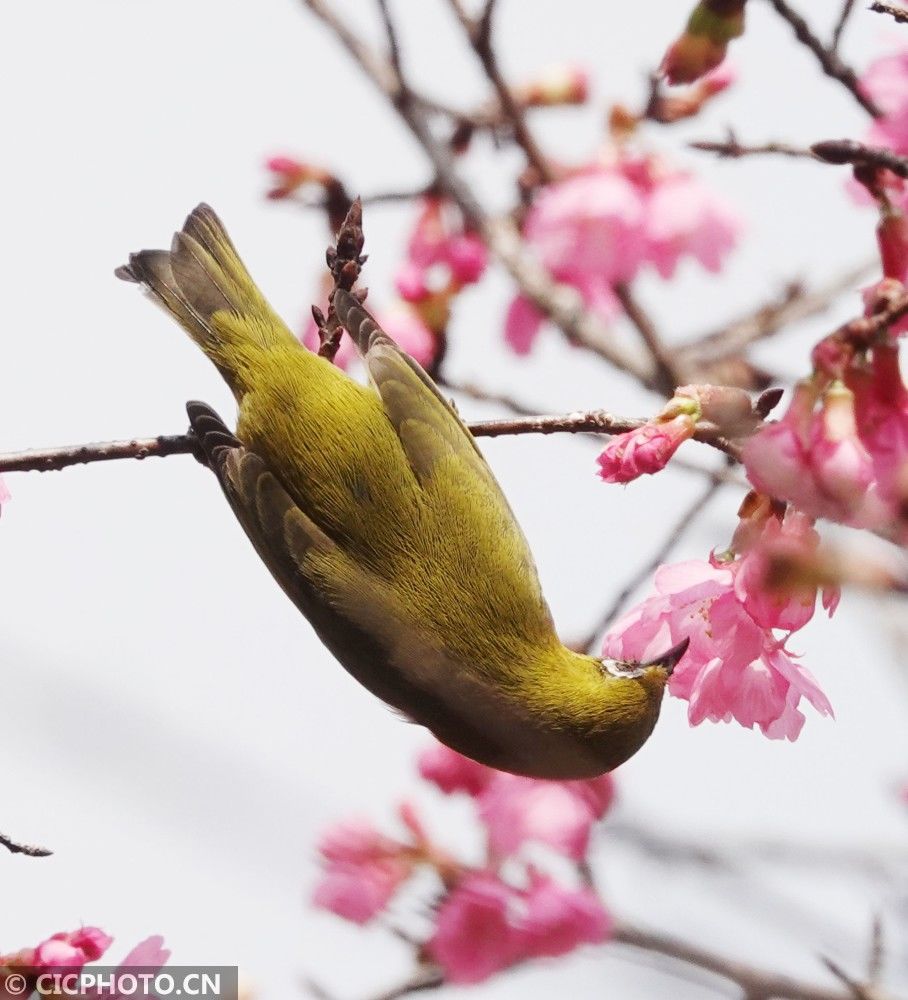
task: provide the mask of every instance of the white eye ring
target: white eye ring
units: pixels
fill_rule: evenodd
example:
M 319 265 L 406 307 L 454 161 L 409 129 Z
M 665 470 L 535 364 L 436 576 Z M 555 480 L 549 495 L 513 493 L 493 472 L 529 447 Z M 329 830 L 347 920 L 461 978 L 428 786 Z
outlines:
M 603 671 L 610 676 L 621 678 L 634 678 L 642 676 L 647 668 L 635 661 L 625 661 L 608 658 L 600 660 Z

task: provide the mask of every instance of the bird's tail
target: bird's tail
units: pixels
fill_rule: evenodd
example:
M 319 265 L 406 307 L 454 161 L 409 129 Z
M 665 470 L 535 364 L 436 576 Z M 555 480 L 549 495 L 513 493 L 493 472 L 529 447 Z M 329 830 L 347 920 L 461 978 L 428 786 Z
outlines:
M 173 315 L 194 340 L 217 366 L 237 396 L 241 396 L 248 383 L 243 374 L 254 369 L 256 354 L 295 341 L 293 335 L 271 308 L 251 278 L 219 218 L 209 206 L 201 203 L 188 217 L 181 231 L 175 234 L 170 250 L 143 250 L 130 255 L 128 263 L 114 272 L 122 279 L 144 285 L 154 299 Z

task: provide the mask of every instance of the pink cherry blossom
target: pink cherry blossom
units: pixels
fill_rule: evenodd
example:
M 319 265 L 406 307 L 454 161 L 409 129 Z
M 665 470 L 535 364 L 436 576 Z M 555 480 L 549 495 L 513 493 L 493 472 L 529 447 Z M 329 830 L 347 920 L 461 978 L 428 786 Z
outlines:
M 644 208 L 640 193 L 619 171 L 608 168 L 593 168 L 562 181 L 548 185 L 539 192 L 528 213 L 524 226 L 524 235 L 550 273 L 558 280 L 575 285 L 589 295 L 596 284 L 609 288 L 616 283 L 628 281 L 638 272 L 644 249 L 643 229 Z
M 627 483 L 645 474 L 652 474 L 664 468 L 681 444 L 692 437 L 696 427 L 696 418 L 689 414 L 680 414 L 672 419 L 647 423 L 637 429 L 613 437 L 598 457 L 599 475 L 607 483 Z
M 11 499 L 11 494 L 2 477 L 0 477 L 0 507 Z
M 859 435 L 871 458 L 878 487 L 882 499 L 891 506 L 894 517 L 903 516 L 904 503 L 908 495 L 908 392 L 901 375 L 898 347 L 880 344 L 874 348 L 871 370 L 854 370 L 849 377 L 849 385 L 854 391 L 856 420 Z
M 422 752 L 419 764 L 421 774 L 447 793 L 465 791 L 476 799 L 479 814 L 488 832 L 490 850 L 495 857 L 504 858 L 515 853 L 527 842 L 545 843 L 566 856 L 579 860 L 586 855 L 592 825 L 606 814 L 614 798 L 614 782 L 608 774 L 592 780 L 559 782 L 528 778 L 497 771 L 474 762 L 439 743 Z
M 903 285 L 908 279 L 908 219 L 902 211 L 889 211 L 882 218 L 877 228 L 877 235 L 883 268 L 884 277 L 898 279 Z
M 669 692 L 689 702 L 688 718 L 692 726 L 707 720 L 728 722 L 733 718 L 748 729 L 757 726 L 770 738 L 796 739 L 805 719 L 798 706 L 803 696 L 823 715 L 833 713 L 828 701 L 808 671 L 795 662 L 785 645 L 793 629 L 785 627 L 807 620 L 806 595 L 802 590 L 785 600 L 769 600 L 762 594 L 747 555 L 740 558 L 697 560 L 659 568 L 655 576 L 656 593 L 625 615 L 606 636 L 603 655 L 617 658 L 646 660 L 685 638 L 690 638 L 689 650 L 669 680 Z M 790 536 L 804 535 L 804 524 L 789 525 Z M 776 637 L 774 629 L 787 631 L 785 637 Z M 744 578 L 736 586 L 743 567 Z
M 606 940 L 611 933 L 612 921 L 595 892 L 591 888 L 571 889 L 565 888 L 550 878 L 534 872 L 531 877 L 531 884 L 525 898 L 526 911 L 521 925 L 521 946 L 524 953 L 531 957 L 556 957 L 569 953 L 583 943 L 599 943 Z
M 584 943 L 598 943 L 608 939 L 613 923 L 592 889 L 566 889 L 548 877 L 531 870 L 528 888 L 516 889 L 488 870 L 469 873 L 448 895 L 439 909 L 435 932 L 428 944 L 428 952 L 442 967 L 449 982 L 464 984 L 477 983 L 521 960 L 537 957 L 557 957 L 568 953 Z
M 469 876 L 448 895 L 438 911 L 435 931 L 428 944 L 428 951 L 444 970 L 446 979 L 452 983 L 475 984 L 510 966 L 520 956 L 520 934 L 509 918 L 509 912 L 514 905 L 514 891 L 493 873 L 479 872 Z
M 578 860 L 586 856 L 593 823 L 605 813 L 611 801 L 613 785 L 609 775 L 594 780 L 607 788 L 606 796 L 596 798 L 586 793 L 584 786 L 593 782 L 554 782 L 501 774 L 480 796 L 478 802 L 480 816 L 488 831 L 490 848 L 494 856 L 507 857 L 518 851 L 524 843 L 531 841 L 547 844 L 565 856 Z
M 828 518 L 857 526 L 875 526 L 885 520 L 886 513 L 878 495 L 872 460 L 858 433 L 852 392 L 840 383 L 834 383 L 823 392 L 819 412 L 814 410 L 819 393 L 815 385 L 808 381 L 797 386 L 789 409 L 781 421 L 766 426 L 744 444 L 743 459 L 749 480 L 762 493 L 789 501 L 811 516 Z
M 608 322 L 620 314 L 621 304 L 613 288 L 633 279 L 648 262 L 664 277 L 671 277 L 681 257 L 692 256 L 710 271 L 717 271 L 738 237 L 740 223 L 735 212 L 688 173 L 668 169 L 654 156 L 635 156 L 622 151 L 612 162 L 593 164 L 541 189 L 529 209 L 523 225 L 523 235 L 554 279 L 578 290 L 586 306 Z M 506 341 L 519 354 L 529 353 L 542 325 L 543 317 L 529 299 L 519 295 L 510 303 L 505 326 Z
M 164 938 L 160 935 L 153 935 L 142 941 L 132 948 L 120 962 L 117 968 L 125 970 L 131 968 L 140 967 L 158 969 L 164 966 L 171 956 L 170 950 L 164 947 Z
M 475 797 L 485 790 L 499 773 L 494 770 L 452 750 L 440 742 L 436 742 L 420 753 L 418 763 L 419 772 L 423 778 L 434 783 L 446 794 L 464 792 Z
M 73 932 L 61 932 L 53 935 L 35 948 L 32 964 L 36 969 L 53 967 L 62 968 L 81 968 L 86 962 L 95 961 L 104 954 L 112 942 L 112 938 L 96 927 L 83 927 Z
M 383 910 L 401 884 L 409 877 L 414 863 L 407 846 L 383 835 L 366 822 L 347 822 L 333 827 L 323 837 L 319 847 L 325 863 L 325 870 L 313 896 L 315 904 L 355 923 L 363 924 Z
M 752 548 L 741 556 L 734 577 L 735 595 L 753 620 L 763 629 L 777 629 L 793 632 L 805 626 L 814 616 L 817 593 L 816 587 L 806 584 L 784 590 L 769 590 L 766 581 L 772 559 L 813 555 L 820 541 L 811 518 L 794 508 L 789 508 L 783 519 L 769 517 Z M 832 606 L 835 595 L 824 596 L 824 606 Z
M 739 216 L 720 198 L 711 192 L 697 178 L 685 173 L 674 173 L 658 184 L 647 203 L 646 234 L 648 244 L 645 255 L 662 277 L 667 279 L 673 276 L 680 258 L 692 255 L 708 272 L 717 273 L 721 268 L 724 257 L 736 245 L 742 226 Z
M 398 274 L 397 281 L 398 292 L 406 301 L 417 303 L 441 291 L 455 291 L 465 285 L 479 281 L 487 266 L 487 251 L 481 239 L 475 234 L 453 227 L 448 218 L 449 207 L 443 200 L 436 197 L 428 197 L 423 200 L 415 228 L 408 244 L 407 257 Z
M 870 65 L 861 78 L 861 87 L 883 111 L 883 116 L 874 121 L 868 134 L 868 141 L 875 145 L 885 146 L 901 154 L 908 153 L 908 47 L 879 58 Z
M 541 329 L 544 321 L 544 316 L 529 298 L 523 295 L 518 295 L 511 302 L 506 313 L 504 333 L 506 342 L 517 355 L 526 355 L 530 353 Z

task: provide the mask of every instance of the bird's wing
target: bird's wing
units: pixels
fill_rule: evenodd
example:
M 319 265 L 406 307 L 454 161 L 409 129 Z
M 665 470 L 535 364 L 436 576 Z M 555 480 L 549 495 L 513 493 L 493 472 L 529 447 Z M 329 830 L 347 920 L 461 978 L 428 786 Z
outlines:
M 334 305 L 341 323 L 349 331 L 365 361 L 370 379 L 381 397 L 388 416 L 402 442 L 409 461 L 420 482 L 430 479 L 438 460 L 455 453 L 472 474 L 500 493 L 500 489 L 472 436 L 452 406 L 442 395 L 420 365 L 398 347 L 354 296 L 338 288 L 335 294 Z
M 450 532 L 457 534 L 459 520 L 469 529 L 447 545 L 477 567 L 477 574 L 497 578 L 500 592 L 509 591 L 508 609 L 516 627 L 532 632 L 536 625 L 542 634 L 552 634 L 554 625 L 542 591 L 530 548 L 495 477 L 465 424 L 421 367 L 398 347 L 354 296 L 338 288 L 333 301 L 339 319 L 353 337 L 365 361 L 372 384 L 380 396 L 388 418 L 397 433 L 407 459 L 429 501 L 439 504 Z M 488 599 L 490 613 L 503 613 L 505 607 L 495 599 L 495 583 Z M 476 553 L 476 518 L 481 518 L 482 553 Z M 484 601 L 482 581 L 474 580 L 476 594 Z
M 243 446 L 208 405 L 192 401 L 186 407 L 204 459 L 215 473 L 234 513 L 274 578 L 311 623 L 325 645 L 354 677 L 386 702 L 450 740 L 469 740 L 490 757 L 499 752 L 494 723 L 502 711 L 493 693 L 417 629 L 400 609 L 388 585 L 357 564 L 297 506 L 261 457 Z

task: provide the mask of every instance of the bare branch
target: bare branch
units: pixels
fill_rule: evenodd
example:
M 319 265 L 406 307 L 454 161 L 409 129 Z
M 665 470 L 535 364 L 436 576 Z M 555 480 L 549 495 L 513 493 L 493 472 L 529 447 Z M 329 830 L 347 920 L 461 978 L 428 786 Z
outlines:
M 835 989 L 818 986 L 732 960 L 672 936 L 650 931 L 619 921 L 615 926 L 612 940 L 616 943 L 662 955 L 708 971 L 741 987 L 748 997 L 763 1000 L 844 1000 L 852 996 Z
M 734 135 L 730 134 L 729 138 L 723 141 L 709 140 L 700 140 L 689 142 L 689 147 L 695 149 L 716 154 L 720 157 L 735 159 L 747 156 L 762 155 L 780 155 L 792 158 L 801 158 L 812 159 L 816 158 L 810 149 L 776 141 L 771 141 L 766 143 L 749 145 L 740 143 Z
M 636 299 L 627 284 L 619 284 L 613 289 L 630 321 L 639 333 L 651 356 L 655 367 L 654 387 L 663 394 L 670 397 L 678 386 L 684 384 L 687 380 L 678 361 L 665 346 L 653 320 Z
M 891 16 L 899 23 L 908 23 L 908 10 L 900 5 L 882 0 L 877 0 L 871 4 L 869 9 L 874 12 L 887 14 Z
M 400 46 L 396 27 L 390 13 L 387 0 L 377 0 L 379 10 L 385 29 L 388 41 L 390 62 L 397 76 L 399 85 L 403 88 L 404 84 L 404 79 Z
M 451 5 L 464 29 L 489 81 L 494 89 L 504 118 L 512 129 L 516 142 L 523 150 L 529 163 L 536 171 L 542 181 L 547 182 L 553 179 L 552 169 L 528 127 L 524 111 L 503 77 L 492 41 L 492 22 L 495 6 L 494 2 L 487 2 L 479 20 L 472 20 L 466 13 L 460 0 L 450 0 Z
M 859 104 L 873 117 L 880 117 L 883 113 L 873 100 L 862 90 L 858 79 L 853 69 L 842 60 L 832 47 L 826 47 L 812 31 L 806 21 L 784 0 L 767 0 L 776 11 L 791 27 L 798 41 L 812 52 L 826 75 L 840 82 L 852 95 Z
M 706 364 L 742 354 L 753 342 L 776 334 L 791 324 L 825 312 L 844 294 L 853 292 L 879 265 L 878 260 L 872 260 L 848 270 L 821 286 L 807 290 L 797 284 L 789 286 L 776 300 L 725 324 L 716 330 L 676 348 L 676 358 L 683 369 L 696 369 Z
M 10 853 L 17 854 L 21 854 L 31 857 L 46 857 L 51 856 L 53 852 L 46 848 L 16 841 L 0 832 L 0 846 L 6 848 Z
M 197 442 L 193 434 L 189 434 L 58 447 L 0 454 L 0 473 L 31 471 L 58 471 L 74 465 L 121 459 L 143 459 L 147 457 L 197 453 Z M 646 423 L 646 419 L 618 417 L 604 410 L 592 410 L 560 415 L 531 415 L 508 419 L 480 421 L 466 424 L 475 437 L 495 437 L 540 434 L 573 433 L 611 435 L 638 429 Z M 735 459 L 739 458 L 739 448 L 736 442 L 722 435 L 718 427 L 701 421 L 693 437 Z M 519 405 L 505 397 L 494 397 L 483 393 L 481 397 L 515 408 Z M 451 385 L 452 389 L 471 394 L 470 387 L 458 387 Z
M 197 444 L 195 437 L 190 434 L 177 435 L 163 435 L 152 438 L 137 438 L 128 440 L 28 450 L 0 455 L 0 472 L 41 471 L 57 471 L 74 465 L 123 459 L 144 459 L 150 457 L 164 457 L 181 454 L 196 454 Z
M 834 54 L 838 51 L 843 33 L 853 12 L 856 0 L 844 0 L 842 10 L 833 32 L 830 48 Z

